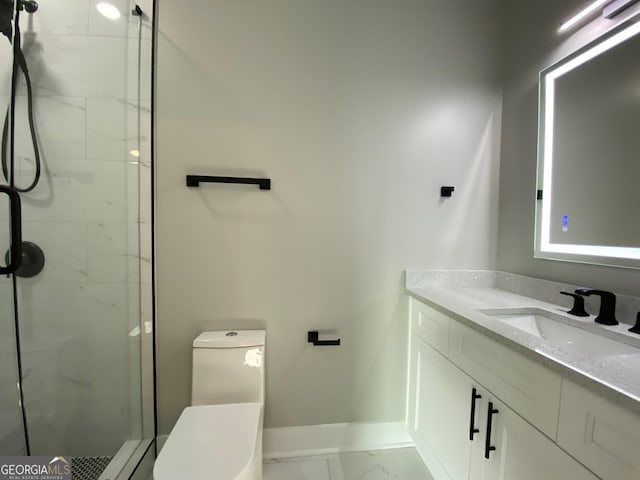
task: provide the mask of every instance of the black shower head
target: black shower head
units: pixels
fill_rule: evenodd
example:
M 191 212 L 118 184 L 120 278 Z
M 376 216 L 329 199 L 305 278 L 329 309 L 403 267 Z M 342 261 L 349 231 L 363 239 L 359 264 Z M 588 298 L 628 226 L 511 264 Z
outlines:
M 0 0 L 0 32 L 9 39 L 10 43 L 12 40 L 13 32 L 12 25 L 14 17 L 14 0 Z M 30 14 L 34 13 L 38 10 L 39 4 L 34 0 L 18 0 L 18 7 L 21 12 L 23 10 Z
M 19 0 L 19 3 L 18 3 L 20 10 L 24 9 L 27 13 L 35 13 L 38 9 L 38 3 L 34 0 Z

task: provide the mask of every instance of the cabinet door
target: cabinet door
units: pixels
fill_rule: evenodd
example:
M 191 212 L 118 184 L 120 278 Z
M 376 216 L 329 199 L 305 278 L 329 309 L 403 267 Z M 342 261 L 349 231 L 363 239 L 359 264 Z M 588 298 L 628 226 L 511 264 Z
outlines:
M 583 480 L 597 480 L 597 477 L 562 450 L 553 442 L 537 430 L 504 404 L 494 400 L 487 394 L 488 402 L 483 402 L 481 430 L 483 441 L 474 443 L 469 480 L 538 480 L 542 479 Z M 491 415 L 491 433 L 489 446 L 496 448 L 489 452 L 489 459 L 486 459 L 486 435 L 489 429 L 489 410 L 490 404 L 497 411 Z
M 569 381 L 563 381 L 561 412 L 558 433 L 558 443 L 564 448 L 605 480 L 636 480 L 640 478 L 640 415 L 623 409 L 619 406 Z
M 411 354 L 413 378 L 411 382 L 409 422 L 409 428 L 419 451 L 436 480 L 466 480 L 468 476 L 471 448 L 469 437 L 472 380 L 414 333 L 412 337 L 412 349 Z M 482 420 L 477 416 L 476 425 Z
M 516 352 L 512 349 L 478 332 L 455 321 L 450 321 L 449 336 L 450 341 L 449 356 L 451 361 L 510 406 L 549 437 L 555 439 L 558 419 L 561 385 L 561 377 L 556 373 Z

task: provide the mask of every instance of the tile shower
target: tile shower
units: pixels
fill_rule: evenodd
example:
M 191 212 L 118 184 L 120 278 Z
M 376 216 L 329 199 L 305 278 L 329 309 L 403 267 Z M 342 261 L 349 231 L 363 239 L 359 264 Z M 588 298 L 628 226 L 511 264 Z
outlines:
M 151 11 L 143 8 L 141 16 L 132 14 L 137 4 L 122 0 L 109 2 L 121 13 L 118 19 L 105 18 L 98 10 L 96 0 L 41 0 L 37 13 L 20 12 L 22 46 L 33 85 L 34 115 L 43 168 L 40 181 L 33 191 L 21 194 L 23 240 L 36 243 L 45 253 L 45 266 L 41 273 L 31 278 L 0 276 L 0 392 L 0 455 L 65 455 L 81 458 L 107 458 L 132 453 L 140 442 L 153 436 L 151 297 Z M 34 152 L 27 120 L 28 104 L 24 76 L 19 73 L 15 101 L 14 169 L 17 188 L 30 184 L 34 174 Z M 0 37 L 0 109 L 2 121 L 11 101 L 12 74 L 12 48 L 6 37 Z M 0 228 L 0 261 L 9 247 L 9 231 L 7 227 Z M 9 225 L 7 202 L 4 195 L 0 199 L 0 223 Z M 20 365 L 24 412 L 15 388 Z M 95 469 L 86 469 L 92 473 L 84 478 L 99 478 Z M 0 184 L 9 184 L 0 175 Z

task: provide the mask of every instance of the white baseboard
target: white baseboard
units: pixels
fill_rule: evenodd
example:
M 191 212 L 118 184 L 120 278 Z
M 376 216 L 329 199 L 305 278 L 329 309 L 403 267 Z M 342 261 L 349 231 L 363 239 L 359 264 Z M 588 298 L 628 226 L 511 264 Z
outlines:
M 396 448 L 410 447 L 415 445 L 408 432 L 403 422 L 390 422 L 388 423 L 347 423 L 275 428 L 264 429 L 263 436 L 263 459 L 328 454 Z

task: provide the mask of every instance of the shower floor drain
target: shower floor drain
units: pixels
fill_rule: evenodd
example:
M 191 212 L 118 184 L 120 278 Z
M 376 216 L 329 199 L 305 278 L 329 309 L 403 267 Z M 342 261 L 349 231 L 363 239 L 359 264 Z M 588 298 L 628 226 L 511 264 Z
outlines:
M 72 476 L 73 480 L 97 480 L 110 462 L 113 457 L 72 457 Z

